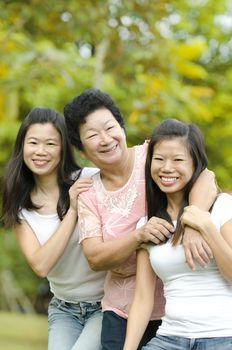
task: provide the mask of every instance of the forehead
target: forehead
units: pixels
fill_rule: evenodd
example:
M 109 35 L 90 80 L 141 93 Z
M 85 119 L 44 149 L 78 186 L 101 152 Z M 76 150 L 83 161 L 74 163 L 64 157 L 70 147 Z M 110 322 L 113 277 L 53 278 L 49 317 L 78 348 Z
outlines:
M 92 125 L 94 124 L 97 128 L 98 124 L 99 126 L 111 120 L 116 121 L 115 117 L 114 116 L 111 112 L 111 111 L 105 108 L 101 108 L 94 111 L 89 114 L 88 115 L 86 118 L 86 122 L 84 125 Z
M 46 137 L 49 136 L 53 137 L 58 138 L 60 137 L 60 133 L 52 123 L 37 123 L 30 125 L 26 133 L 26 138 L 30 137 L 43 138 L 46 134 Z
M 168 153 L 189 154 L 189 149 L 185 138 L 177 137 L 176 138 L 166 139 L 158 141 L 154 146 L 153 151 L 156 152 L 168 152 Z

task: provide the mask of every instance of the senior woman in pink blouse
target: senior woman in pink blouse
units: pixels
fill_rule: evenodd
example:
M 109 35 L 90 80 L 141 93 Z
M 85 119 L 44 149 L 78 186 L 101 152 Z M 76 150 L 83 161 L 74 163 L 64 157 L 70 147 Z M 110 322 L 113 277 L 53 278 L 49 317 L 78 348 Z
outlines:
M 170 236 L 173 231 L 172 225 L 164 220 L 155 218 L 149 227 L 136 229 L 136 225 L 139 219 L 146 215 L 145 200 L 145 183 L 144 172 L 147 149 L 147 143 L 129 148 L 126 143 L 126 138 L 123 118 L 119 109 L 109 95 L 97 89 L 88 89 L 78 96 L 65 106 L 64 113 L 71 141 L 87 158 L 101 170 L 93 177 L 93 185 L 90 189 L 79 196 L 78 203 L 79 222 L 83 234 L 80 239 L 85 254 L 92 269 L 97 271 L 102 270 L 108 270 L 104 290 L 104 296 L 102 302 L 103 315 L 102 334 L 102 350 L 119 350 L 123 348 L 125 337 L 128 313 L 132 302 L 135 285 L 136 257 L 136 251 L 142 243 L 150 241 L 156 244 Z M 195 204 L 206 210 L 210 207 L 215 197 L 216 189 L 213 173 L 205 170 L 199 178 L 192 191 L 189 199 L 191 204 Z M 162 284 L 160 280 L 156 281 L 155 304 L 151 319 L 142 339 L 138 350 L 154 336 L 163 316 L 165 300 L 163 294 Z M 209 249 L 204 241 L 197 237 L 197 243 L 191 246 L 189 238 L 185 244 L 186 248 L 186 256 L 192 266 L 192 258 L 198 258 L 203 265 L 210 254 Z

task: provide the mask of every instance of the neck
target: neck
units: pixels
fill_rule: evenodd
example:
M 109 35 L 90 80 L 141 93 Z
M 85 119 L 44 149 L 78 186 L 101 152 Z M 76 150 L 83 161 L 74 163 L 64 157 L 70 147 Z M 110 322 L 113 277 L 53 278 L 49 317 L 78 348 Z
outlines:
M 178 194 L 167 195 L 167 199 L 168 203 L 167 207 L 167 211 L 170 216 L 172 220 L 177 220 L 181 204 L 183 197 L 183 196 L 178 193 Z
M 36 210 L 41 214 L 52 214 L 56 213 L 56 209 L 59 198 L 59 188 L 58 186 L 56 177 L 52 176 L 48 176 L 46 177 L 40 177 L 35 178 L 35 182 L 36 184 L 34 189 L 31 194 L 31 198 L 34 204 L 40 207 Z
M 35 176 L 35 188 L 43 192 L 51 192 L 51 190 L 53 190 L 58 187 L 57 178 L 56 176 L 45 176 L 43 177 L 39 176 Z
M 109 169 L 102 169 L 101 172 L 101 178 L 104 185 L 107 190 L 116 190 L 124 186 L 129 179 L 133 170 L 134 164 L 134 149 L 130 148 L 129 148 L 124 159 L 112 169 L 112 166 L 109 167 Z

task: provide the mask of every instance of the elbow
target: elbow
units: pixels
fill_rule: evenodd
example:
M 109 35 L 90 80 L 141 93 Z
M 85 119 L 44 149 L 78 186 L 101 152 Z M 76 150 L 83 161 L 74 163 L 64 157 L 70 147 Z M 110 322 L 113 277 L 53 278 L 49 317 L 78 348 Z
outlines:
M 105 265 L 105 260 L 103 254 L 99 252 L 95 249 L 90 251 L 91 250 L 87 250 L 83 247 L 84 248 L 83 251 L 86 259 L 91 270 L 95 271 L 95 272 L 107 270 L 107 268 Z
M 103 266 L 102 262 L 96 257 L 91 257 L 87 259 L 88 261 L 89 266 L 92 270 L 96 272 L 101 271 L 102 271 L 106 270 L 105 266 Z
M 44 268 L 46 267 L 40 266 L 32 266 L 32 268 L 36 275 L 42 278 L 46 278 L 49 272 L 48 269 Z

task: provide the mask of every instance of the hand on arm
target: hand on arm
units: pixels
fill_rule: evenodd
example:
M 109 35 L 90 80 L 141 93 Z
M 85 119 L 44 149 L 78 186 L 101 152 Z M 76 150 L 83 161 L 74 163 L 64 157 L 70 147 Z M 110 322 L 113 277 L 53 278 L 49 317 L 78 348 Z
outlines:
M 131 306 L 128 318 L 127 325 L 126 339 L 124 345 L 123 350 L 136 350 L 145 330 L 150 319 L 151 313 L 153 309 L 154 303 L 154 294 L 155 288 L 156 276 L 150 264 L 148 252 L 142 249 L 138 251 L 137 256 L 136 284 L 134 297 L 133 302 Z
M 186 262 L 193 271 L 195 268 L 195 262 L 196 262 L 203 267 L 207 265 L 213 255 L 211 249 L 208 244 L 195 228 L 188 228 L 186 225 L 183 238 L 183 244 L 185 252 Z M 200 175 L 194 185 L 189 195 L 189 201 L 190 205 L 195 205 L 203 210 L 209 210 L 212 205 L 217 197 L 218 191 L 217 186 L 215 180 L 215 176 L 213 172 L 207 169 L 205 169 Z
M 137 232 L 137 236 L 141 243 L 152 242 L 155 244 L 158 244 L 163 242 L 170 238 L 173 233 L 175 230 L 172 224 L 171 224 L 167 221 L 164 219 L 157 217 L 151 217 L 143 227 L 141 227 L 141 230 Z
M 195 206 L 189 206 L 185 208 L 185 209 L 181 219 L 181 223 L 188 225 L 197 229 L 208 244 L 212 251 L 217 264 L 220 270 L 224 277 L 230 281 L 232 281 L 232 272 L 231 268 L 232 264 L 232 234 L 231 236 L 232 228 L 232 219 L 228 220 L 221 228 L 219 233 L 211 219 L 209 212 L 201 210 Z
M 185 259 L 191 270 L 195 270 L 195 262 L 196 260 L 199 264 L 199 265 L 203 267 L 207 266 L 209 259 L 213 258 L 212 250 L 211 249 L 200 233 L 193 228 L 189 226 L 185 226 L 184 234 L 183 239 L 183 244 L 185 255 Z
M 110 270 L 119 267 L 124 261 L 130 257 L 130 255 L 144 243 L 151 241 L 156 243 L 169 237 L 174 230 L 172 225 L 165 220 L 153 217 L 142 227 L 122 236 L 112 240 L 104 241 L 102 236 L 101 225 L 98 218 L 91 211 L 86 208 L 82 207 L 82 217 L 85 221 L 79 220 L 85 223 L 91 222 L 92 231 L 98 227 L 99 236 L 89 237 L 82 240 L 83 249 L 91 268 L 96 271 L 105 270 Z M 83 226 L 82 231 L 86 230 Z M 90 226 L 87 224 L 90 230 Z M 159 238 L 155 237 L 159 236 Z
M 77 199 L 79 194 L 88 190 L 92 185 L 92 179 L 90 178 L 80 178 L 75 181 L 75 183 L 70 187 L 69 191 L 70 203 L 70 207 L 77 211 Z
M 76 181 L 74 185 L 70 187 L 69 192 L 70 202 L 70 206 L 64 218 L 50 238 L 42 245 L 38 241 L 35 234 L 29 224 L 25 220 L 21 220 L 21 223 L 15 226 L 14 230 L 21 249 L 26 259 L 36 274 L 42 277 L 46 277 L 47 275 L 57 262 L 63 253 L 74 230 L 77 222 L 77 198 L 79 194 L 92 184 L 88 180 L 87 183 L 82 181 L 82 179 Z
M 195 205 L 201 209 L 204 210 L 208 211 L 211 207 L 216 199 L 218 194 L 218 188 L 216 183 L 215 176 L 214 172 L 211 171 L 205 168 L 199 176 L 190 192 L 189 197 L 189 204 L 191 205 Z

